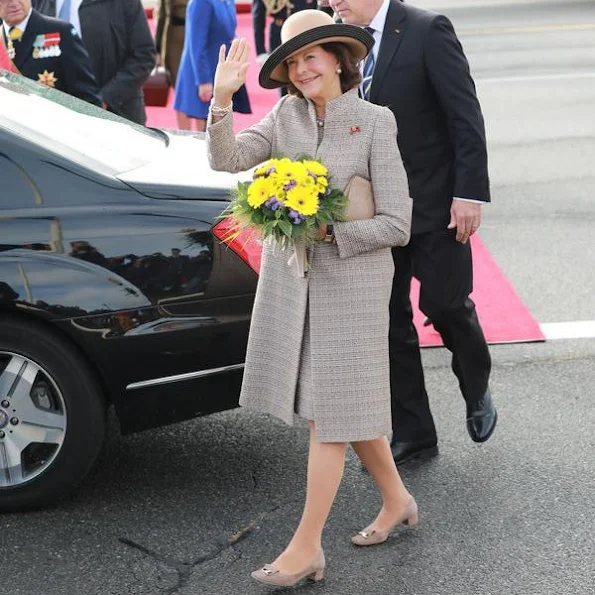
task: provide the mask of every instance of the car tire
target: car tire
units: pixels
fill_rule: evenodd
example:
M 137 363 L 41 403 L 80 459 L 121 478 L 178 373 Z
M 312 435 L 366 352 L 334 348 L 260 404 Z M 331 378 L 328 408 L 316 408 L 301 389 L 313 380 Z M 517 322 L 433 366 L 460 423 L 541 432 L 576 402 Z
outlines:
M 33 321 L 7 316 L 0 316 L 0 512 L 24 511 L 43 507 L 68 494 L 79 484 L 91 468 L 101 449 L 106 434 L 106 403 L 93 370 L 73 345 L 59 334 Z

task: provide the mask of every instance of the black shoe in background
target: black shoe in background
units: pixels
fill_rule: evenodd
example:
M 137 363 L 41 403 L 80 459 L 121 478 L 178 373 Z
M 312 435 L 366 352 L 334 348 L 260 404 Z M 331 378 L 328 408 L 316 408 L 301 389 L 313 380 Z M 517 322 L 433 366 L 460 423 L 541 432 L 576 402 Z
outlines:
M 391 452 L 396 464 L 398 465 L 407 461 L 418 459 L 427 459 L 435 456 L 439 454 L 436 437 L 424 440 L 411 442 L 401 442 L 395 441 L 391 442 Z

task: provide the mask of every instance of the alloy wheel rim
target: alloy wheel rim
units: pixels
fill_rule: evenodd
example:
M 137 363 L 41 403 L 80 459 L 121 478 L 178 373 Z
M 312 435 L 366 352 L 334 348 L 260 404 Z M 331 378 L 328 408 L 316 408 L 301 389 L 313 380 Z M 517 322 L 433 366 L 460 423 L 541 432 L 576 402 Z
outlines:
M 34 361 L 20 354 L 0 350 L 0 488 L 13 488 L 30 481 L 42 474 L 51 466 L 63 446 L 67 424 L 67 413 L 64 398 L 57 384 L 48 371 Z

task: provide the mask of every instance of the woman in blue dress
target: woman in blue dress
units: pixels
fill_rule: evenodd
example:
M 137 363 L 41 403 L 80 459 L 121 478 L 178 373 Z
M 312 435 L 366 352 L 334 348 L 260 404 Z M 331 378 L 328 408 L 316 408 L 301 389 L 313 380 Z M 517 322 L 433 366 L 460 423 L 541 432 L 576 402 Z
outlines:
M 196 121 L 196 130 L 204 132 L 210 101 L 212 97 L 214 76 L 219 56 L 219 48 L 224 44 L 229 48 L 235 36 L 237 20 L 234 0 L 190 0 L 187 6 L 186 17 L 186 33 L 180 68 L 176 85 L 174 107 L 178 114 L 179 128 L 192 130 L 192 120 Z M 243 113 L 251 113 L 250 105 L 245 85 L 233 96 L 234 110 Z

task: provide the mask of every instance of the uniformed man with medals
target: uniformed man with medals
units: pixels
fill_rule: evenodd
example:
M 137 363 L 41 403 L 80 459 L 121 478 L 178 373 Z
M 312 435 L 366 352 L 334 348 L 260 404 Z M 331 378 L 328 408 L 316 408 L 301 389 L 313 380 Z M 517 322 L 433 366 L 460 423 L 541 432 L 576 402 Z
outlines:
M 89 57 L 77 32 L 70 24 L 42 15 L 31 7 L 31 0 L 0 0 L 0 17 L 2 21 L 1 30 L 8 55 L 21 74 L 42 84 L 60 90 L 101 107 L 99 89 L 92 72 Z

